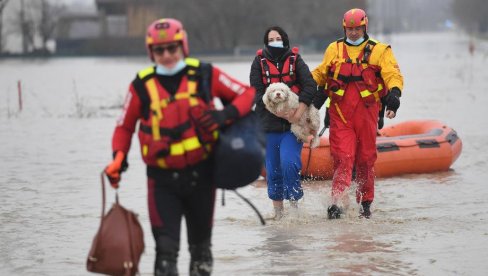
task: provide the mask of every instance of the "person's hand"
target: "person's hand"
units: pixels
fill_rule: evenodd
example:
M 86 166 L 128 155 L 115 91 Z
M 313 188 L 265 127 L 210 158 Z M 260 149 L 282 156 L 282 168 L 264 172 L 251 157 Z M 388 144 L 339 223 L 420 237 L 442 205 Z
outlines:
M 125 155 L 122 151 L 117 151 L 113 160 L 105 169 L 104 171 L 108 178 L 112 187 L 116 190 L 119 186 L 119 184 L 121 177 L 121 173 L 123 170 L 124 172 L 127 167 L 126 163 L 124 164 Z
M 304 113 L 307 108 L 307 105 L 304 103 L 300 102 L 299 105 L 298 109 L 292 114 L 288 120 L 291 123 L 298 123 L 300 119 Z
M 225 113 L 223 111 L 213 110 L 207 110 L 198 118 L 197 119 L 199 126 L 207 132 L 212 132 L 225 125 L 226 117 Z
M 210 133 L 226 125 L 227 121 L 238 117 L 238 110 L 232 105 L 228 105 L 222 110 L 206 110 L 198 114 L 194 114 L 196 122 L 199 128 L 203 130 L 208 133 Z
M 385 114 L 387 118 L 391 119 L 395 117 L 397 111 L 400 106 L 400 100 L 401 92 L 399 88 L 395 87 L 393 87 L 385 97 L 386 108 L 386 112 Z
M 289 110 L 285 110 L 278 112 L 275 113 L 276 116 L 282 118 L 286 120 L 289 120 L 297 110 L 298 109 L 287 109 Z

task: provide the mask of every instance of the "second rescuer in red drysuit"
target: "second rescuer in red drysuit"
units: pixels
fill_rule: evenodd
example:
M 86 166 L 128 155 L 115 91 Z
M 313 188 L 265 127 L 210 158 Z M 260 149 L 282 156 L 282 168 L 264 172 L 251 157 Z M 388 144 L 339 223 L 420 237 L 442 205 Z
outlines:
M 112 145 L 115 159 L 105 170 L 113 186 L 118 185 L 125 158 L 129 151 L 133 134 L 137 129 L 142 157 L 147 166 L 149 215 L 156 247 L 155 275 L 178 275 L 177 260 L 179 249 L 181 219 L 185 216 L 190 254 L 190 275 L 210 275 L 212 270 L 211 237 L 213 222 L 215 191 L 212 174 L 214 165 L 213 149 L 218 137 L 219 128 L 250 112 L 255 94 L 255 90 L 235 80 L 216 67 L 188 57 L 189 53 L 187 35 L 181 23 L 174 19 L 160 19 L 150 25 L 147 32 L 146 44 L 150 59 L 156 64 L 140 71 L 130 85 L 122 115 L 118 122 L 113 136 Z M 215 97 L 220 98 L 224 106 L 224 110 L 216 110 L 212 104 Z
M 329 113 L 330 117 L 330 138 L 331 152 L 334 162 L 334 171 L 332 183 L 332 203 L 328 209 L 328 219 L 339 218 L 343 211 L 338 202 L 350 185 L 353 167 L 355 167 L 357 187 L 356 194 L 356 201 L 361 204 L 360 216 L 368 218 L 371 216 L 370 206 L 374 199 L 374 164 L 377 158 L 376 143 L 379 110 L 382 102 L 386 105 L 386 117 L 392 119 L 400 105 L 399 98 L 403 89 L 403 78 L 390 46 L 372 39 L 367 35 L 368 19 L 365 12 L 360 9 L 353 9 L 346 12 L 343 19 L 345 37 L 330 44 L 326 50 L 322 62 L 312 73 L 315 80 L 319 86 L 326 86 L 326 94 L 330 99 Z

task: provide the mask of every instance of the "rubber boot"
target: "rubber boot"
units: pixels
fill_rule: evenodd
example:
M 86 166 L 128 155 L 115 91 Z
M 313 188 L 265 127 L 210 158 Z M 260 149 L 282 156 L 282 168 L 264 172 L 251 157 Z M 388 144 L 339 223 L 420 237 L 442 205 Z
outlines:
M 366 202 L 361 202 L 361 207 L 359 217 L 362 218 L 370 219 L 372 214 L 370 210 L 370 207 L 372 202 L 370 201 L 364 201 Z
M 343 213 L 343 209 L 334 204 L 330 206 L 329 206 L 327 210 L 328 215 L 328 219 L 340 219 L 340 218 Z
M 190 245 L 190 253 L 191 257 L 190 264 L 190 276 L 207 276 L 211 275 L 213 267 L 213 259 L 210 247 L 210 241 L 206 241 L 199 244 Z
M 154 276 L 178 276 L 177 264 L 177 260 L 179 248 L 179 242 L 172 240 L 167 236 L 163 236 L 158 238 L 156 242 L 156 258 L 154 272 Z

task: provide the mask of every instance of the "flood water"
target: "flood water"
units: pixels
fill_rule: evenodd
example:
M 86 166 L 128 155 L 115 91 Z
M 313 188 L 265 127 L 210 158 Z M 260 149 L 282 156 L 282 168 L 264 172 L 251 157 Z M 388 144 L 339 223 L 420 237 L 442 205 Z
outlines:
M 468 53 L 468 37 L 454 33 L 437 34 L 411 34 L 380 38 L 391 44 L 405 78 L 405 86 L 397 119 L 384 121 L 386 125 L 413 119 L 436 119 L 455 129 L 463 142 L 463 151 L 449 171 L 429 174 L 407 175 L 377 180 L 372 220 L 357 219 L 358 208 L 354 203 L 354 183 L 350 196 L 352 205 L 345 219 L 330 221 L 326 219 L 331 181 L 304 182 L 305 195 L 298 212 L 290 213 L 281 221 L 262 226 L 251 209 L 231 192 L 226 193 L 226 206 L 220 206 L 220 191 L 216 206 L 213 241 L 214 275 L 487 275 L 488 271 L 488 150 L 488 68 L 488 43 L 477 42 L 474 56 Z M 65 58 L 46 60 L 0 60 L 0 275 L 90 275 L 85 269 L 85 260 L 99 222 L 101 199 L 99 174 L 111 158 L 111 136 L 128 85 L 137 71 L 149 65 L 145 59 L 104 58 Z M 124 175 L 119 194 L 122 205 L 138 213 L 145 232 L 146 249 L 140 264 L 141 275 L 151 275 L 154 257 L 154 246 L 147 214 L 145 169 L 139 155 L 138 142 L 134 136 L 129 169 Z M 267 216 L 272 215 L 272 207 L 262 180 L 240 190 Z M 252 57 L 246 62 L 218 62 L 214 64 L 247 83 Z M 178 266 L 182 275 L 187 275 L 189 259 L 185 236 L 183 232 Z M 321 61 L 321 55 L 303 56 L 312 69 Z M 18 111 L 17 80 L 22 83 L 23 111 Z M 108 193 L 109 202 L 114 199 L 113 190 Z

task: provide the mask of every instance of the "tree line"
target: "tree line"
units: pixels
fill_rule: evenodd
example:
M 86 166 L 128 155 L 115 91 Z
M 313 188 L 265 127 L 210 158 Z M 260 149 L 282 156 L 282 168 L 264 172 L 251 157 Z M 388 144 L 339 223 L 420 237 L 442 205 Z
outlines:
M 167 0 L 161 2 L 161 13 L 163 17 L 174 17 L 182 20 L 190 36 L 190 46 L 202 50 L 210 50 L 221 51 L 249 45 L 262 45 L 264 33 L 267 28 L 276 25 L 281 26 L 287 32 L 290 39 L 291 45 L 305 44 L 322 49 L 332 40 L 342 35 L 341 19 L 345 11 L 358 5 L 363 9 L 366 1 L 355 1 L 351 0 L 339 1 L 307 0 L 302 1 L 290 0 L 265 1 L 259 0 L 214 0 L 210 1 L 192 0 Z
M 0 0 L 0 53 L 3 53 L 7 37 L 12 34 L 20 34 L 21 38 L 22 53 L 26 54 L 36 52 L 34 53 L 49 54 L 47 45 L 50 40 L 54 38 L 57 25 L 57 20 L 64 10 L 64 6 L 58 2 L 54 3 L 47 0 L 22 0 L 18 1 Z M 14 15 L 4 21 L 4 11 L 8 2 L 12 3 L 17 2 L 18 8 L 13 11 Z M 6 22 L 9 29 L 4 28 Z
M 465 30 L 469 33 L 472 34 L 488 33 L 488 5 L 486 0 L 454 0 L 452 6 L 452 10 L 458 24 Z

